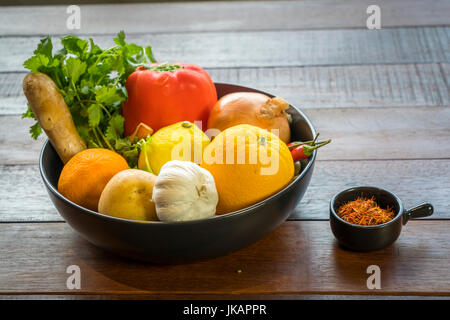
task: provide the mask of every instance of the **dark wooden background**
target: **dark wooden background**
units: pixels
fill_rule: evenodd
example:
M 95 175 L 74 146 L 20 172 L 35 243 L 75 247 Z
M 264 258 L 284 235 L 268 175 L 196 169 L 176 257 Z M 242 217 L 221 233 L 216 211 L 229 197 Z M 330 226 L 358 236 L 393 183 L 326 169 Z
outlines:
M 106 5 L 81 5 L 81 30 L 69 31 L 66 27 L 66 6 L 0 6 L 0 194 L 0 293 L 25 295 L 78 294 L 136 295 L 150 297 L 194 296 L 297 297 L 313 294 L 339 295 L 343 294 L 428 295 L 450 294 L 448 267 L 450 263 L 450 200 L 450 97 L 449 92 L 450 70 L 450 1 L 438 0 L 380 1 L 382 30 L 366 29 L 366 8 L 372 1 L 319 1 L 276 1 L 168 3 Z M 286 223 L 257 244 L 225 257 L 187 266 L 157 267 L 121 260 L 100 251 L 81 239 L 62 220 L 48 198 L 39 174 L 37 162 L 44 137 L 34 142 L 27 133 L 31 122 L 20 117 L 27 105 L 20 86 L 25 73 L 22 64 L 32 53 L 42 36 L 49 34 L 56 37 L 69 33 L 92 37 L 102 46 L 112 45 L 113 34 L 125 29 L 129 41 L 152 46 L 158 61 L 190 61 L 205 67 L 215 81 L 251 86 L 281 96 L 305 111 L 323 138 L 333 138 L 333 143 L 320 151 L 313 178 L 304 198 Z M 427 201 L 435 206 L 435 214 L 425 221 L 415 221 L 408 224 L 397 243 L 382 251 L 370 254 L 358 254 L 345 251 L 336 245 L 328 225 L 328 204 L 331 197 L 341 189 L 362 184 L 383 187 L 397 193 L 407 207 Z M 381 292 L 370 291 L 365 286 L 365 265 L 381 264 L 386 275 Z M 84 286 L 80 292 L 69 291 L 65 286 L 65 269 L 70 263 L 82 266 Z M 182 273 L 188 273 L 190 280 L 180 279 Z M 236 275 L 236 269 L 244 269 L 242 274 Z

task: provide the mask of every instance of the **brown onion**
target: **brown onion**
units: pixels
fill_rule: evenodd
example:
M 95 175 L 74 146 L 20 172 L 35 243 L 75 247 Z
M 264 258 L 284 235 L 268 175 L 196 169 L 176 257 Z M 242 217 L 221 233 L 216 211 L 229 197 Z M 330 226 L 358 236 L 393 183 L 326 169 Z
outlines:
M 286 143 L 290 143 L 290 129 L 289 125 L 290 119 L 290 115 L 285 112 L 290 106 L 284 99 L 278 97 L 272 98 L 264 94 L 252 92 L 236 92 L 224 96 L 217 101 L 210 113 L 207 125 L 207 129 L 218 129 L 222 131 L 230 127 L 241 124 L 249 124 L 271 131 L 271 129 L 279 129 L 279 138 Z

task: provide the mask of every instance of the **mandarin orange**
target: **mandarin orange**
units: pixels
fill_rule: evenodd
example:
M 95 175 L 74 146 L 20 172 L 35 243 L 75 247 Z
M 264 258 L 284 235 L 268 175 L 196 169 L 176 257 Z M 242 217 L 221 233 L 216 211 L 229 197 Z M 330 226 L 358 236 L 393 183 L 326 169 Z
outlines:
M 79 205 L 92 210 L 97 211 L 99 199 L 103 190 L 108 182 L 116 173 L 129 168 L 125 159 L 117 153 L 104 148 L 95 148 L 91 149 L 86 149 L 78 153 L 69 160 L 65 165 L 61 173 L 58 183 L 58 191 L 65 197 Z

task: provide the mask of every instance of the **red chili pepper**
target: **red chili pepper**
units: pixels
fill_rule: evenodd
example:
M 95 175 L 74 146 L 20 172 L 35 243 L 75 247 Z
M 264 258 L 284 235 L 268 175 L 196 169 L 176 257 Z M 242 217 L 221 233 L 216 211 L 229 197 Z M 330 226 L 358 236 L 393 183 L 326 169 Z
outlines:
M 303 144 L 299 145 L 292 149 L 291 150 L 291 154 L 294 162 L 299 161 L 303 159 L 305 159 L 311 156 L 314 150 L 323 146 L 331 142 L 331 140 L 325 140 L 327 141 L 320 142 L 314 145 Z
M 296 147 L 303 145 L 310 145 L 314 144 L 314 140 L 309 140 L 311 141 L 306 141 L 292 142 L 288 144 L 287 145 L 290 150 L 294 149 Z

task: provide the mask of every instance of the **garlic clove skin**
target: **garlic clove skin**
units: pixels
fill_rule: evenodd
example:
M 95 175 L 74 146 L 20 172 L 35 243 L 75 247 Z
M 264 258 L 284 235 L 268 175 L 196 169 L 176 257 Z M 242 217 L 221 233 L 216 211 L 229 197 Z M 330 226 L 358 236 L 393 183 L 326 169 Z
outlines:
M 162 221 L 187 221 L 207 218 L 215 215 L 216 209 L 218 202 L 218 195 L 213 176 L 205 169 L 192 162 L 186 161 L 172 160 L 163 165 L 159 174 L 156 179 L 153 191 L 152 200 L 155 204 L 157 216 Z

